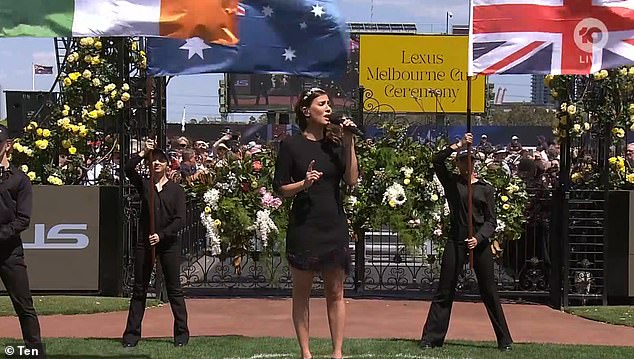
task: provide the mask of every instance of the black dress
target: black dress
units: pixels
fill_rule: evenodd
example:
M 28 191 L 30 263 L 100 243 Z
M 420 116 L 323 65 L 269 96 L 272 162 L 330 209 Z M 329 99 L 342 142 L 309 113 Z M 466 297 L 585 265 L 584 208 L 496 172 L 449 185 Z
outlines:
M 275 190 L 279 192 L 280 187 L 292 183 L 302 181 L 305 177 L 310 161 L 315 160 L 313 170 L 323 172 L 323 176 L 309 188 L 299 193 L 294 197 L 287 230 L 286 246 L 287 258 L 290 265 L 302 270 L 322 271 L 327 268 L 339 266 L 349 273 L 351 264 L 349 245 L 350 238 L 347 221 L 342 202 L 341 185 L 346 166 L 342 147 L 325 140 L 315 141 L 307 139 L 300 133 L 284 140 L 281 144 L 276 164 L 275 174 L 273 183 Z

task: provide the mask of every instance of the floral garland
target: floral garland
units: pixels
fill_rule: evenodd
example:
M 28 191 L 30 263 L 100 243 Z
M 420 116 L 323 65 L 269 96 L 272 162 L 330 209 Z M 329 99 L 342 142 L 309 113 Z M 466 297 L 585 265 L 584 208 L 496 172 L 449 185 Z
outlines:
M 621 155 L 626 145 L 626 130 L 634 131 L 634 67 L 623 67 L 618 69 L 602 70 L 589 76 L 578 77 L 570 76 L 558 76 L 548 75 L 545 79 L 546 86 L 550 87 L 552 97 L 560 102 L 560 106 L 553 124 L 553 132 L 561 144 L 569 136 L 571 137 L 574 155 L 572 167 L 571 180 L 574 185 L 580 188 L 596 188 L 599 182 L 600 174 L 597 169 L 599 165 L 592 157 L 584 155 L 582 143 L 585 138 L 601 137 L 609 135 L 612 146 L 610 162 L 610 183 L 613 188 L 622 188 L 627 185 L 634 185 L 634 176 L 628 173 Z
M 79 39 L 74 39 L 68 51 L 62 72 L 61 95 L 62 103 L 56 104 L 51 110 L 51 122 L 31 121 L 25 128 L 22 137 L 14 141 L 12 160 L 22 168 L 33 183 L 57 185 L 70 184 L 79 184 L 84 174 L 87 160 L 93 161 L 108 152 L 108 148 L 97 136 L 98 121 L 118 121 L 122 112 L 130 98 L 130 85 L 121 82 L 115 66 L 118 54 L 114 50 L 114 42 L 110 38 L 86 37 Z M 127 46 L 125 51 L 129 51 L 132 58 L 142 69 L 148 65 L 144 52 L 138 50 L 138 43 L 130 38 L 125 40 Z M 59 164 L 59 154 L 67 156 L 67 161 L 63 164 Z
M 282 200 L 274 195 L 271 190 L 274 171 L 274 163 L 270 149 L 258 145 L 257 151 L 247 152 L 243 158 L 232 158 L 218 162 L 212 173 L 208 174 L 207 178 L 193 189 L 195 196 L 201 193 L 205 208 L 201 214 L 201 220 L 206 230 L 207 248 L 211 255 L 238 258 L 248 253 L 257 252 L 271 253 L 280 249 L 286 232 L 287 209 Z
M 432 155 L 447 145 L 447 141 L 442 139 L 434 143 L 421 144 L 407 135 L 407 126 L 386 124 L 383 128 L 385 135 L 377 140 L 359 143 L 357 152 L 361 176 L 358 186 L 350 191 L 345 202 L 350 224 L 355 235 L 359 235 L 368 230 L 388 225 L 392 231 L 397 232 L 402 242 L 410 249 L 420 248 L 426 241 L 431 241 L 435 248 L 441 248 L 448 235 L 449 223 L 449 208 L 442 185 L 432 170 Z M 492 238 L 498 250 L 501 243 L 519 239 L 523 233 L 526 207 L 528 196 L 523 182 L 520 178 L 508 176 L 501 168 L 495 169 L 482 163 L 476 171 L 496 189 L 496 203 L 497 223 L 496 236 Z
M 352 234 L 357 236 L 368 230 L 389 224 L 391 230 L 399 234 L 400 239 L 410 248 L 417 247 L 427 240 L 442 241 L 441 235 L 447 233 L 447 224 L 448 208 L 443 200 L 444 192 L 431 167 L 431 161 L 435 148 L 419 143 L 407 135 L 405 127 L 387 124 L 382 129 L 385 133 L 383 137 L 358 143 L 357 153 L 360 170 L 360 177 L 358 185 L 349 191 L 345 208 L 348 215 Z

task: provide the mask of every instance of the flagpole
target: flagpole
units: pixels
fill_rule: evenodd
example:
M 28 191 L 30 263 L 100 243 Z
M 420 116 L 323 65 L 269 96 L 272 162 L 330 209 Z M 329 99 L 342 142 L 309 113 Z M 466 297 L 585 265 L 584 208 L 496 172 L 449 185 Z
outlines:
M 468 179 L 467 183 L 468 199 L 468 229 L 469 239 L 474 238 L 473 217 L 473 184 L 472 186 L 473 166 L 471 152 L 471 143 L 467 143 L 467 150 Z M 472 110 L 471 106 L 472 88 L 472 79 L 470 65 L 472 58 L 471 36 L 472 29 L 470 29 L 469 54 L 467 81 L 467 132 L 471 134 L 471 124 Z M 469 249 L 469 259 L 470 269 L 474 270 L 474 253 L 473 249 Z M 469 3 L 469 16 L 470 28 L 473 26 L 472 19 L 472 1 L 470 0 Z

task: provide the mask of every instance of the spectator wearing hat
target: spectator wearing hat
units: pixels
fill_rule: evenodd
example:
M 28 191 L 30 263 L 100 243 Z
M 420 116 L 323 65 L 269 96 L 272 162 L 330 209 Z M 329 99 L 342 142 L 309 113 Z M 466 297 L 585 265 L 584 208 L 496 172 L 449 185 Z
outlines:
M 476 149 L 477 149 L 478 152 L 482 152 L 486 155 L 488 155 L 494 152 L 494 149 L 492 145 L 488 140 L 488 136 L 484 133 L 481 137 L 480 142 Z
M 488 183 L 478 179 L 474 171 L 473 155 L 462 149 L 473 141 L 472 135 L 468 132 L 460 141 L 436 153 L 432 160 L 434 170 L 443 186 L 450 210 L 450 229 L 443 253 L 439 284 L 427 316 L 420 344 L 422 348 L 427 349 L 443 346 L 448 329 L 452 305 L 454 299 L 457 281 L 466 261 L 468 250 L 472 250 L 474 268 L 481 296 L 485 305 L 496 336 L 499 349 L 504 351 L 511 350 L 512 340 L 497 292 L 494 277 L 493 259 L 489 244 L 490 238 L 494 235 L 497 224 L 495 208 L 495 189 Z M 456 151 L 461 151 L 455 158 L 460 174 L 451 173 L 444 162 Z M 468 192 L 469 184 L 472 188 L 473 229 L 474 235 L 470 237 L 468 214 L 469 199 Z M 467 161 L 470 155 L 473 161 Z
M 22 330 L 22 336 L 27 348 L 42 349 L 40 327 L 30 290 L 27 269 L 24 259 L 24 252 L 21 233 L 29 227 L 32 208 L 32 188 L 30 180 L 21 170 L 10 164 L 9 158 L 12 148 L 12 140 L 9 136 L 9 130 L 4 126 L 0 124 L 0 277 L 11 300 Z
M 165 151 L 155 148 L 154 140 L 146 140 L 143 149 L 128 160 L 125 167 L 126 175 L 141 197 L 140 235 L 134 248 L 134 283 L 127 322 L 122 341 L 124 347 L 135 347 L 141 337 L 141 326 L 146 304 L 147 291 L 153 267 L 154 254 L 159 258 L 164 275 L 168 298 L 174 318 L 174 346 L 185 346 L 189 340 L 189 332 L 187 322 L 187 311 L 183 293 L 180 283 L 180 263 L 181 245 L 178 233 L 185 223 L 185 193 L 181 186 L 169 180 L 167 176 L 169 159 Z M 153 174 L 154 183 L 142 178 L 136 168 L 145 159 Z M 154 228 L 150 228 L 150 211 L 154 212 Z M 154 208 L 150 208 L 150 196 L 153 196 Z
M 518 136 L 514 135 L 513 137 L 512 135 L 511 141 L 507 146 L 507 151 L 511 153 L 517 153 L 522 152 L 523 148 L 519 140 Z

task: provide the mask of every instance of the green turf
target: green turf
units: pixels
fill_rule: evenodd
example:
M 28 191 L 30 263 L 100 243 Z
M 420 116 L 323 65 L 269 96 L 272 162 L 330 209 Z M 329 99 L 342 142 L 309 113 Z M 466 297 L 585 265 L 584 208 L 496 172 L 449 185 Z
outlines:
M 572 314 L 589 319 L 607 323 L 634 327 L 634 306 L 589 306 L 585 307 L 571 307 L 566 311 Z
M 119 311 L 127 311 L 129 307 L 129 298 L 109 297 L 70 296 L 34 296 L 33 301 L 38 315 L 47 315 L 62 314 L 66 315 L 79 314 L 86 314 Z M 15 314 L 13 307 L 10 300 L 7 296 L 0 296 L 0 316 L 14 316 Z M 156 300 L 147 300 L 147 306 L 157 306 L 160 302 Z
M 183 348 L 174 348 L 170 338 L 142 340 L 136 348 L 125 349 L 120 346 L 118 340 L 108 339 L 46 339 L 48 358 L 155 358 L 176 359 L 195 358 L 242 359 L 287 358 L 294 359 L 299 357 L 297 342 L 293 339 L 269 338 L 251 338 L 231 336 L 223 337 L 200 337 L 192 338 L 189 345 Z M 531 344 L 516 344 L 513 351 L 509 353 L 498 352 L 495 343 L 471 342 L 449 342 L 442 348 L 423 351 L 418 348 L 416 341 L 406 340 L 372 340 L 350 339 L 344 343 L 345 356 L 352 358 L 382 358 L 386 359 L 407 358 L 423 358 L 427 359 L 438 358 L 474 358 L 510 358 L 561 359 L 566 358 L 585 359 L 608 358 L 634 358 L 634 348 L 590 346 L 574 346 Z M 315 358 L 329 358 L 331 341 L 323 339 L 311 340 L 311 348 Z M 15 341 L 0 339 L 1 343 L 11 343 Z

